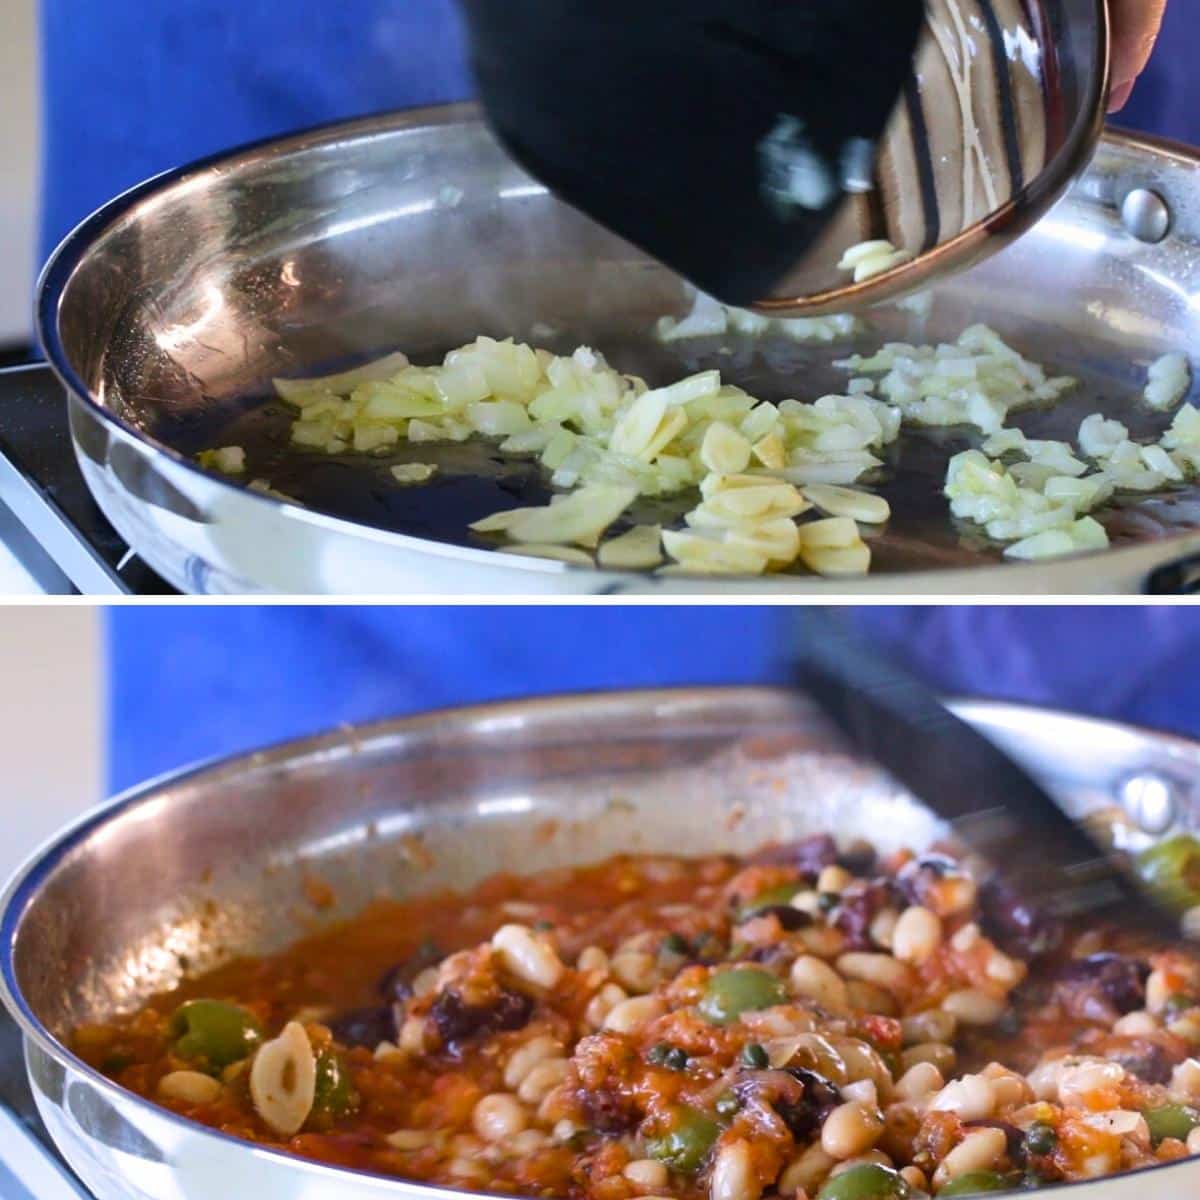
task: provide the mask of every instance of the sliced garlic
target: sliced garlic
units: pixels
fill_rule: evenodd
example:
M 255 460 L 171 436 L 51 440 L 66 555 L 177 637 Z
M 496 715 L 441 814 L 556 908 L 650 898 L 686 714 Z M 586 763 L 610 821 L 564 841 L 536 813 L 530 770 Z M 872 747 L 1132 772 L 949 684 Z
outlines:
M 391 468 L 391 474 L 398 483 L 405 484 L 418 484 L 426 482 L 436 474 L 438 467 L 434 464 L 422 463 L 399 464 Z
M 250 1073 L 250 1094 L 256 1110 L 263 1121 L 274 1131 L 285 1136 L 292 1136 L 302 1128 L 313 1107 L 316 1084 L 316 1059 L 304 1027 L 297 1022 L 290 1022 L 278 1037 L 262 1045 L 256 1054 Z
M 547 507 L 523 510 L 508 526 L 507 533 L 513 541 L 540 544 L 569 544 L 602 532 L 637 499 L 637 488 L 597 484 L 585 486 Z
M 662 537 L 665 549 L 680 565 L 690 570 L 722 574 L 738 574 L 757 575 L 763 573 L 768 563 L 767 557 L 760 552 L 744 546 L 739 546 L 693 534 L 664 530 Z
M 800 558 L 809 569 L 818 574 L 830 577 L 848 577 L 865 575 L 869 572 L 871 557 L 870 548 L 860 541 L 856 546 L 840 548 L 822 547 L 801 547 Z
M 319 393 L 334 395 L 347 394 L 362 383 L 387 381 L 409 367 L 409 359 L 403 353 L 395 353 L 344 373 L 318 378 L 298 379 L 274 379 L 273 385 L 278 395 L 284 400 L 293 401 L 297 398 Z
M 837 549 L 852 548 L 861 543 L 861 536 L 856 522 L 847 517 L 835 517 L 805 523 L 798 528 L 802 546 L 806 549 Z
M 601 566 L 616 569 L 648 569 L 660 565 L 663 560 L 661 545 L 661 530 L 659 526 L 640 525 L 601 545 L 598 554 L 598 561 Z
M 786 467 L 787 459 L 786 448 L 781 438 L 775 434 L 769 434 L 755 443 L 752 448 L 754 455 L 764 467 L 774 470 L 781 470 Z
M 832 517 L 846 517 L 858 522 L 877 525 L 886 522 L 891 516 L 890 506 L 884 498 L 874 494 L 836 485 L 820 484 L 809 484 L 803 490 L 804 496 L 823 512 Z
M 799 530 L 794 521 L 785 518 L 767 521 L 751 527 L 731 529 L 726 535 L 726 542 L 732 546 L 745 547 L 763 555 L 775 566 L 786 566 L 795 561 L 800 551 L 800 541 Z
M 701 444 L 700 453 L 701 461 L 709 471 L 724 474 L 736 474 L 744 471 L 749 464 L 752 451 L 751 444 L 741 433 L 722 422 L 716 421 L 709 426 Z

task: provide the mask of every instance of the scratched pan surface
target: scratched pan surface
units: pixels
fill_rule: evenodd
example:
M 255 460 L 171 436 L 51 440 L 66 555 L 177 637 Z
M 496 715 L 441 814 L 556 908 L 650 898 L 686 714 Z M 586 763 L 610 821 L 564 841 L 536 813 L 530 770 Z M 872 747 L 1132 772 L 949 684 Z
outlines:
M 42 340 L 71 397 L 72 428 L 81 467 L 99 503 L 134 548 L 176 587 L 195 592 L 321 593 L 695 591 L 816 593 L 847 588 L 800 575 L 712 583 L 583 569 L 495 553 L 465 527 L 486 512 L 547 499 L 546 483 L 532 462 L 500 461 L 486 445 L 420 450 L 407 456 L 441 463 L 443 471 L 428 487 L 400 490 L 388 483 L 389 459 L 333 459 L 298 454 L 286 448 L 287 413 L 269 398 L 269 377 L 312 373 L 398 348 L 425 363 L 482 333 L 531 340 L 559 351 L 592 344 L 621 368 L 660 383 L 709 364 L 764 399 L 814 398 L 841 380 L 831 361 L 884 340 L 937 341 L 985 320 L 1026 354 L 1083 380 L 1080 389 L 1051 412 L 1023 415 L 1016 423 L 1041 436 L 1072 437 L 1082 416 L 1097 410 L 1123 419 L 1137 435 L 1157 432 L 1166 422 L 1139 402 L 1147 365 L 1161 353 L 1195 345 L 1200 227 L 1196 157 L 1185 149 L 1109 135 L 1087 174 L 1049 216 L 997 257 L 940 285 L 926 319 L 890 308 L 871 314 L 866 336 L 834 347 L 729 339 L 658 346 L 651 333 L 658 317 L 686 312 L 690 296 L 680 280 L 557 202 L 508 161 L 468 108 L 384 116 L 259 147 L 158 182 L 115 203 L 74 234 L 42 281 Z M 1070 562 L 1018 567 L 951 521 L 940 491 L 946 456 L 967 440 L 906 436 L 890 459 L 882 485 L 896 516 L 874 542 L 875 568 L 854 590 L 951 593 L 1125 591 L 1142 589 L 1156 570 L 1200 551 L 1200 495 L 1190 488 L 1128 506 L 1108 517 L 1113 549 Z M 248 446 L 251 478 L 265 478 L 305 507 L 254 494 L 194 467 L 194 451 L 233 440 Z M 1169 235 L 1155 245 L 1136 239 L 1121 221 L 1122 201 L 1140 187 L 1158 191 L 1172 215 Z M 687 498 L 634 511 L 634 519 L 667 519 L 690 506 Z

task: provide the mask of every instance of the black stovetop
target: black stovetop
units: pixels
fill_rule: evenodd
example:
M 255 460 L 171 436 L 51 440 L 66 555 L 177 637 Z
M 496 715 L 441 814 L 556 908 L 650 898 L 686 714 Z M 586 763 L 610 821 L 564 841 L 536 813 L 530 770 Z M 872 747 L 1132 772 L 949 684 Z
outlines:
M 104 595 L 174 595 L 173 589 L 131 552 L 91 497 L 76 462 L 71 442 L 66 396 L 49 369 L 41 364 L 0 371 L 0 504 L 11 511 L 28 536 L 9 546 L 49 590 Z

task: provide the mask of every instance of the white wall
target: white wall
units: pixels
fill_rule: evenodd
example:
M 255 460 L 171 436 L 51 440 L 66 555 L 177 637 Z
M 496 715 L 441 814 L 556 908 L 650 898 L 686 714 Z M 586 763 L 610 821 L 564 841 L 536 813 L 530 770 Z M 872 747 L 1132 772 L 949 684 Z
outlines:
M 0 607 L 0 829 L 0 882 L 39 844 L 86 808 L 103 798 L 103 674 L 101 626 L 105 614 L 97 608 L 27 607 Z
M 0 0 L 0 344 L 23 342 L 30 337 L 35 247 L 35 214 L 38 172 L 38 131 L 36 10 L 36 0 Z

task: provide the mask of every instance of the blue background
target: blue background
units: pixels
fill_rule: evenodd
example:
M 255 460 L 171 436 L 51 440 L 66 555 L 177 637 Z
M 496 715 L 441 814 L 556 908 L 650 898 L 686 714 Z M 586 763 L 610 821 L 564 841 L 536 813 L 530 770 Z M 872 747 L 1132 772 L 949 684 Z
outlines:
M 615 686 L 783 680 L 790 615 L 779 609 L 242 609 L 115 610 L 109 618 L 111 782 L 122 787 L 167 767 L 348 721 L 533 691 Z M 235 144 L 370 111 L 466 98 L 470 92 L 461 34 L 451 0 L 42 0 L 45 97 L 45 196 L 42 244 L 46 251 L 89 211 L 149 175 Z M 1035 700 L 1200 733 L 1200 628 L 1189 611 L 1171 609 L 862 609 L 858 618 L 946 690 Z M 1173 0 L 1160 49 L 1120 123 L 1200 142 L 1200 13 L 1195 0 Z
M 42 0 L 45 101 L 45 194 L 42 248 L 47 251 L 84 216 L 118 193 L 157 172 L 244 142 L 315 124 L 374 111 L 462 99 L 471 95 L 461 32 L 452 0 L 85 0 Z M 1171 0 L 1161 46 L 1119 124 L 1200 143 L 1200 7 L 1195 0 Z
M 786 681 L 790 622 L 803 619 L 803 610 L 761 607 L 187 608 L 113 609 L 110 615 L 111 783 L 118 788 L 189 761 L 358 720 L 455 704 L 552 691 L 631 686 Z M 854 619 L 945 692 L 1021 699 L 1200 735 L 1200 621 L 1191 608 L 882 607 L 853 609 Z

